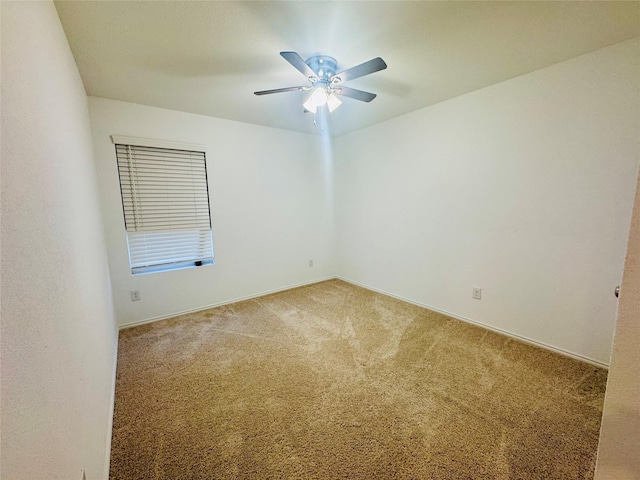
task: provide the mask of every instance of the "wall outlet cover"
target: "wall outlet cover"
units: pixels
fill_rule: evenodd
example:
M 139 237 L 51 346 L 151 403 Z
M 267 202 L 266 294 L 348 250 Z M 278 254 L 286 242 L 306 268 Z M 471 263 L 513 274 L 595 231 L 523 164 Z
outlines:
M 482 293 L 482 289 L 479 287 L 473 287 L 472 292 L 472 298 L 477 300 L 481 300 Z

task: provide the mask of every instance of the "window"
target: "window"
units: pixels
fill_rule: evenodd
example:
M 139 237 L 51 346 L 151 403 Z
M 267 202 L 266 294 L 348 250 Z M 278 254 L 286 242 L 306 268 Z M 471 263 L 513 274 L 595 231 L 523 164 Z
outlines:
M 202 147 L 193 150 L 175 148 L 175 143 L 112 136 L 116 152 L 125 225 L 127 235 L 131 272 L 135 274 L 169 270 L 211 264 L 214 260 L 205 153 Z

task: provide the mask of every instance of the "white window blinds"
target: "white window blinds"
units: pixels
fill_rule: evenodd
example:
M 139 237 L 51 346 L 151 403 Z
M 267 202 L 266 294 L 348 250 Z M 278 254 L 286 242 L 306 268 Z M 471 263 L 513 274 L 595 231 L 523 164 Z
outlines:
M 133 274 L 203 265 L 213 263 L 213 248 L 205 157 L 205 152 L 120 144 L 116 144 L 116 151 L 125 224 L 128 241 L 131 270 Z

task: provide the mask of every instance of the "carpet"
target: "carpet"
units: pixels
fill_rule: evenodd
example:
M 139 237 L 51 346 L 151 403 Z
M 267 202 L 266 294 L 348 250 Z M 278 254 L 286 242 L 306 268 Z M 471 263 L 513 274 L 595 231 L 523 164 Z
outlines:
M 110 479 L 393 479 L 591 479 L 593 475 L 607 371 L 339 280 L 332 280 L 120 331 L 110 473 Z

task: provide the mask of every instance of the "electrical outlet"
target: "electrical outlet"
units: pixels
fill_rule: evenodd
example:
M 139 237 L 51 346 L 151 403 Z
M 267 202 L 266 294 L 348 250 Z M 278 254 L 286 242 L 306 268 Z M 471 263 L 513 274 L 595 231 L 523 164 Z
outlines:
M 130 290 L 131 300 L 132 301 L 140 301 L 141 299 L 140 291 L 138 290 L 132 290 L 131 292 Z
M 477 300 L 481 300 L 482 293 L 482 289 L 479 287 L 473 287 L 472 290 L 472 298 Z
M 308 262 L 308 266 L 311 267 L 315 266 L 314 265 L 314 260 L 312 259 L 311 258 Z

